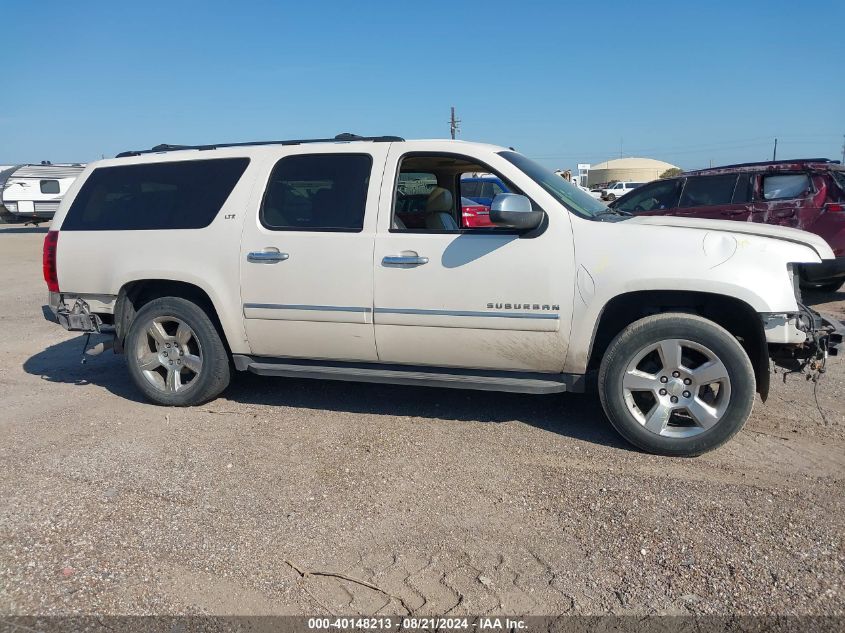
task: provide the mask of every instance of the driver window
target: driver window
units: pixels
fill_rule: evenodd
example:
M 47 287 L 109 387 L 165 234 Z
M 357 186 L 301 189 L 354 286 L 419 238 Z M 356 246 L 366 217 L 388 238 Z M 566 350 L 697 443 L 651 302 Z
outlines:
M 509 231 L 508 227 L 497 227 L 490 222 L 489 211 L 493 198 L 500 192 L 518 191 L 497 173 L 467 157 L 446 154 L 432 155 L 414 154 L 402 159 L 396 188 L 391 231 L 427 232 L 461 232 L 477 229 Z

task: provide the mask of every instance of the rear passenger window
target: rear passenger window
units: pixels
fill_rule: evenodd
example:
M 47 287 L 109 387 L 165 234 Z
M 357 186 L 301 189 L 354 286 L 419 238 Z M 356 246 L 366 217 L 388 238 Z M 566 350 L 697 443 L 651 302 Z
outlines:
M 747 203 L 751 201 L 752 195 L 752 187 L 753 179 L 752 175 L 747 173 L 739 175 L 732 199 L 732 203 L 737 204 Z
M 260 214 L 262 225 L 275 230 L 345 231 L 362 231 L 372 160 L 368 154 L 314 154 L 291 156 L 281 159 L 273 169 L 264 198 Z
M 203 228 L 211 223 L 230 194 L 249 163 L 246 157 L 195 161 L 165 162 L 98 168 L 88 177 L 74 201 L 60 230 L 129 230 L 192 229 Z
M 737 174 L 729 175 L 688 177 L 679 205 L 681 207 L 692 207 L 718 205 L 730 204 L 737 181 Z
M 767 175 L 763 176 L 762 190 L 764 199 L 767 200 L 794 198 L 801 196 L 810 190 L 810 183 L 808 174 L 787 174 L 785 175 Z

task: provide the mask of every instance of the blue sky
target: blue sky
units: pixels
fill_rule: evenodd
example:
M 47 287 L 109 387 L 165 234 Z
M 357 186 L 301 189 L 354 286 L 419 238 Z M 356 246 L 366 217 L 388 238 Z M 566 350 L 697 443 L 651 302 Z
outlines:
M 646 2 L 491 1 L 367 2 L 161 2 L 146 0 L 132 3 L 38 1 L 5 4 L 0 12 L 4 77 L 0 110 L 0 163 L 86 161 L 160 143 L 194 143 L 330 136 L 342 131 L 421 138 L 448 137 L 449 107 L 454 104 L 463 123 L 459 138 L 509 145 L 549 166 L 565 168 L 624 155 L 646 155 L 690 168 L 771 157 L 772 138 L 779 137 L 778 158 L 814 155 L 840 159 L 845 128 L 845 3 L 841 1 L 800 3 L 776 1 Z

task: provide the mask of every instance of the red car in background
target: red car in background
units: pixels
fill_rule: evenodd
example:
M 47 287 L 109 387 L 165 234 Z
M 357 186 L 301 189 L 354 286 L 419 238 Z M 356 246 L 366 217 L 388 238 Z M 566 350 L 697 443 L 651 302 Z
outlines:
M 845 166 L 828 159 L 794 159 L 789 160 L 739 164 L 687 172 L 677 177 L 658 180 L 644 185 L 610 203 L 609 207 L 621 212 L 634 215 L 664 215 L 768 223 L 796 228 L 817 234 L 828 242 L 837 258 L 820 264 L 803 265 L 801 271 L 802 285 L 824 291 L 836 291 L 845 281 Z
M 490 227 L 494 226 L 489 217 L 490 207 L 481 204 L 465 197 L 461 197 L 462 225 L 463 228 L 469 228 Z

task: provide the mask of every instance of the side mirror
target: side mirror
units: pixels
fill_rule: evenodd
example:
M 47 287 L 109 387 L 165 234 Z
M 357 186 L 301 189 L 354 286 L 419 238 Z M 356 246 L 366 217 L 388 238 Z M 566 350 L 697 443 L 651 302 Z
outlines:
M 500 193 L 494 197 L 491 204 L 489 218 L 494 225 L 524 230 L 531 230 L 537 228 L 543 221 L 545 214 L 543 210 L 534 210 L 530 201 L 526 196 L 510 193 Z

